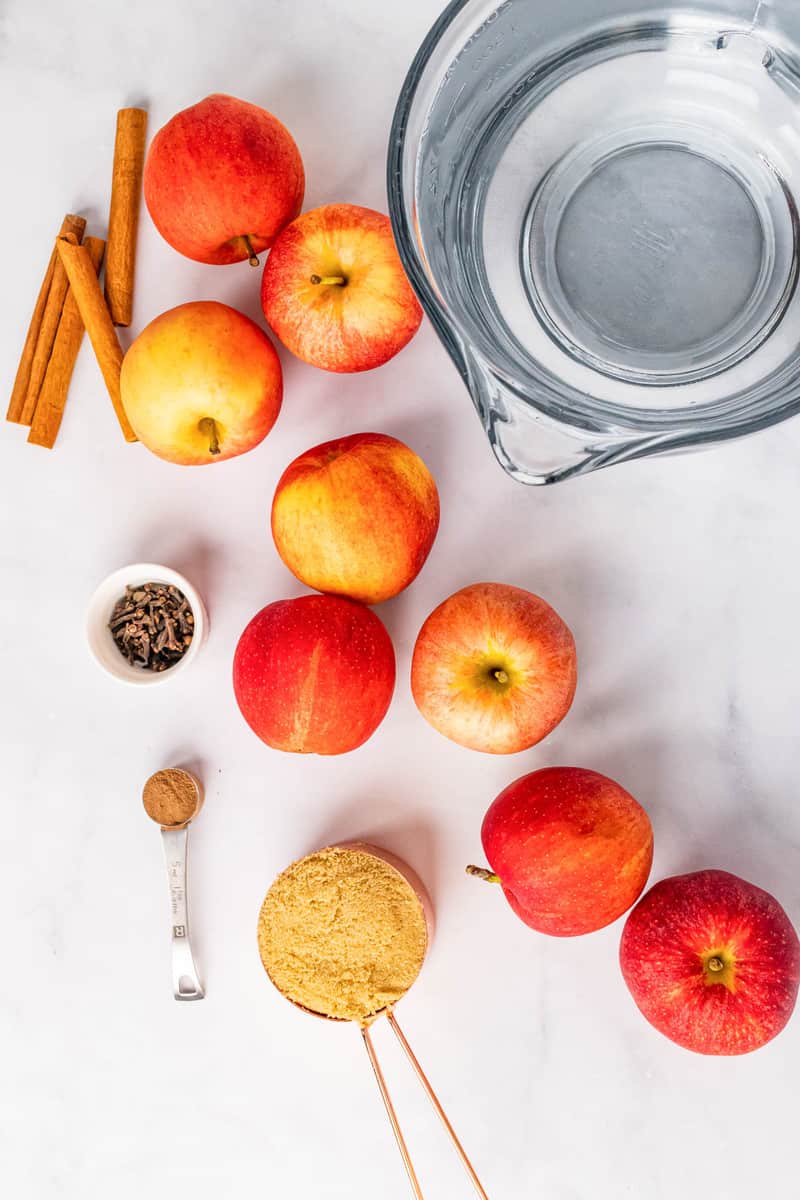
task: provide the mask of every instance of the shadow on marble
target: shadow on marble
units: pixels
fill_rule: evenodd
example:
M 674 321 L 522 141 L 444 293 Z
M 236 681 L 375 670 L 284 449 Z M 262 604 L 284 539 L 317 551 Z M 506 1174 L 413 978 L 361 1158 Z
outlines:
M 345 841 L 364 841 L 395 854 L 416 871 L 430 895 L 435 909 L 439 896 L 439 832 L 432 821 L 422 814 L 404 812 L 402 802 L 392 802 L 392 810 L 384 806 L 380 812 L 374 793 L 367 796 L 362 794 L 327 816 L 315 835 L 308 839 L 306 853 Z
M 138 561 L 159 563 L 170 567 L 182 574 L 196 587 L 209 611 L 213 607 L 221 581 L 219 566 L 222 548 L 207 539 L 200 537 L 187 541 L 184 536 L 160 525 L 142 534 L 136 544 L 136 556 Z
M 798 880 L 797 863 L 800 858 L 800 843 L 787 837 L 786 832 L 770 819 L 770 812 L 781 813 L 782 807 L 777 798 L 763 798 L 749 813 L 743 812 L 741 805 L 735 806 L 729 818 L 714 823 L 700 833 L 686 853 L 680 872 L 688 872 L 710 868 L 728 871 L 741 877 L 772 894 L 786 910 L 795 925 L 800 924 L 800 884 Z

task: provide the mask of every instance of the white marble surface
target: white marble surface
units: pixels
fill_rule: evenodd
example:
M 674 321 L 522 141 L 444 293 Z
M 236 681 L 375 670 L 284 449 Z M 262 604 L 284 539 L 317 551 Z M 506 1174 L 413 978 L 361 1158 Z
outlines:
M 294 857 L 330 841 L 363 834 L 406 857 L 427 881 L 437 905 L 438 935 L 426 969 L 400 1013 L 494 1199 L 525 1196 L 556 1200 L 749 1198 L 793 1190 L 800 1019 L 771 1046 L 741 1061 L 694 1058 L 656 1035 L 633 1008 L 615 962 L 620 928 L 562 943 L 527 931 L 496 893 L 465 877 L 463 864 L 480 856 L 479 821 L 496 791 L 523 772 L 552 762 L 588 765 L 618 778 L 649 808 L 656 831 L 655 877 L 706 865 L 732 869 L 773 891 L 800 921 L 797 729 L 800 698 L 799 422 L 703 456 L 635 464 L 541 492 L 510 482 L 495 464 L 457 376 L 427 325 L 409 350 L 375 374 L 336 379 L 285 358 L 286 404 L 275 432 L 255 453 L 210 469 L 178 469 L 122 442 L 91 355 L 84 347 L 57 451 L 29 448 L 15 426 L 0 431 L 3 829 L 0 850 L 3 963 L 0 987 L 0 1151 L 4 1192 L 19 1198 L 272 1197 L 406 1200 L 407 1186 L 356 1031 L 305 1019 L 269 989 L 254 946 L 255 914 L 271 878 Z M 4 175 L 0 204 L 4 249 L 0 350 L 3 386 L 9 390 L 48 240 L 66 209 L 87 211 L 94 232 L 104 229 L 115 108 L 146 99 L 154 131 L 176 110 L 216 89 L 236 93 L 274 109 L 297 136 L 308 169 L 308 205 L 340 199 L 384 207 L 384 149 L 393 103 L 411 57 L 437 10 L 437 1 L 295 0 L 109 3 L 6 0 L 2 13 L 0 89 Z M 248 618 L 266 602 L 301 591 L 280 563 L 267 532 L 268 505 L 279 473 L 295 454 L 322 439 L 370 427 L 401 436 L 426 457 L 442 486 L 442 532 L 423 575 L 409 592 L 380 609 L 398 646 L 397 698 L 381 731 L 359 752 L 333 760 L 283 756 L 260 745 L 237 715 L 229 679 L 233 644 Z M 410 649 L 421 621 L 443 596 L 474 579 L 508 580 L 544 594 L 575 629 L 581 677 L 573 711 L 545 745 L 509 760 L 478 756 L 440 739 L 415 712 L 407 683 Z M 81 624 L 93 585 L 113 567 L 147 557 L 186 571 L 207 596 L 212 638 L 192 672 L 169 687 L 129 691 L 104 677 L 86 655 Z M 140 786 L 151 770 L 173 762 L 196 765 L 207 783 L 207 805 L 191 836 L 192 923 L 208 996 L 202 1004 L 175 1005 L 169 987 L 165 883 L 157 834 L 140 809 Z M 258 314 L 256 274 L 194 265 L 172 252 L 142 220 L 135 327 L 188 297 L 218 297 Z M 470 1192 L 384 1031 L 378 1032 L 426 1191 L 435 1200 Z

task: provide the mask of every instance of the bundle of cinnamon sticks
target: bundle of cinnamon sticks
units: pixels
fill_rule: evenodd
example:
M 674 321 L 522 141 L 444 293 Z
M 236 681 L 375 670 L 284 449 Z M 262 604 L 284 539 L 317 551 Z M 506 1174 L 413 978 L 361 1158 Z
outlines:
M 81 216 L 66 214 L 51 253 L 29 325 L 6 416 L 9 421 L 30 427 L 27 441 L 50 449 L 54 446 L 62 420 L 74 366 L 86 329 L 126 441 L 137 441 L 121 403 L 119 383 L 123 352 L 114 327 L 131 324 L 135 258 L 145 145 L 147 113 L 139 108 L 120 109 L 117 119 L 107 246 L 103 239 L 84 235 L 87 221 Z M 101 289 L 99 276 L 105 255 L 105 295 Z

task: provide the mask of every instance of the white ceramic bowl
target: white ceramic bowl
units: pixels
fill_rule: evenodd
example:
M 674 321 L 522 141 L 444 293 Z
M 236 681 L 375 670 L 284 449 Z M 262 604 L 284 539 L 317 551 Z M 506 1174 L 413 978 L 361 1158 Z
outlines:
M 89 602 L 86 625 L 87 640 L 90 652 L 100 667 L 119 681 L 136 686 L 152 685 L 165 682 L 186 671 L 200 651 L 207 638 L 209 625 L 207 612 L 199 593 L 185 577 L 170 568 L 155 563 L 135 563 L 116 570 L 99 585 Z M 114 605 L 124 593 L 128 585 L 137 586 L 148 582 L 154 582 L 175 585 L 186 597 L 194 616 L 194 633 L 188 650 L 175 665 L 163 671 L 151 671 L 130 665 L 117 648 L 109 628 L 109 622 Z

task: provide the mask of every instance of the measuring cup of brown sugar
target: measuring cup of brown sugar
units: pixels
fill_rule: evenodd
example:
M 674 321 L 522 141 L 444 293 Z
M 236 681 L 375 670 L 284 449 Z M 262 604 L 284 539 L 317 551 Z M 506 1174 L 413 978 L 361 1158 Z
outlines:
M 413 984 L 422 968 L 433 931 L 433 908 L 423 884 L 407 864 L 388 852 L 365 843 L 348 843 L 324 848 L 294 863 L 275 880 L 261 907 L 258 930 L 259 953 L 268 977 L 283 996 L 306 1013 L 332 1021 L 357 1023 L 415 1198 L 424 1198 L 370 1033 L 373 1022 L 384 1015 L 443 1126 L 479 1198 L 489 1200 L 430 1083 L 398 1023 L 393 1009 Z
M 173 993 L 176 1000 L 184 1001 L 202 999 L 205 994 L 194 962 L 189 933 L 187 891 L 188 824 L 198 815 L 203 803 L 203 793 L 199 783 L 189 772 L 178 768 L 166 768 L 157 772 L 146 781 L 143 791 L 143 804 L 148 816 L 160 826 L 167 873 L 170 901 Z

